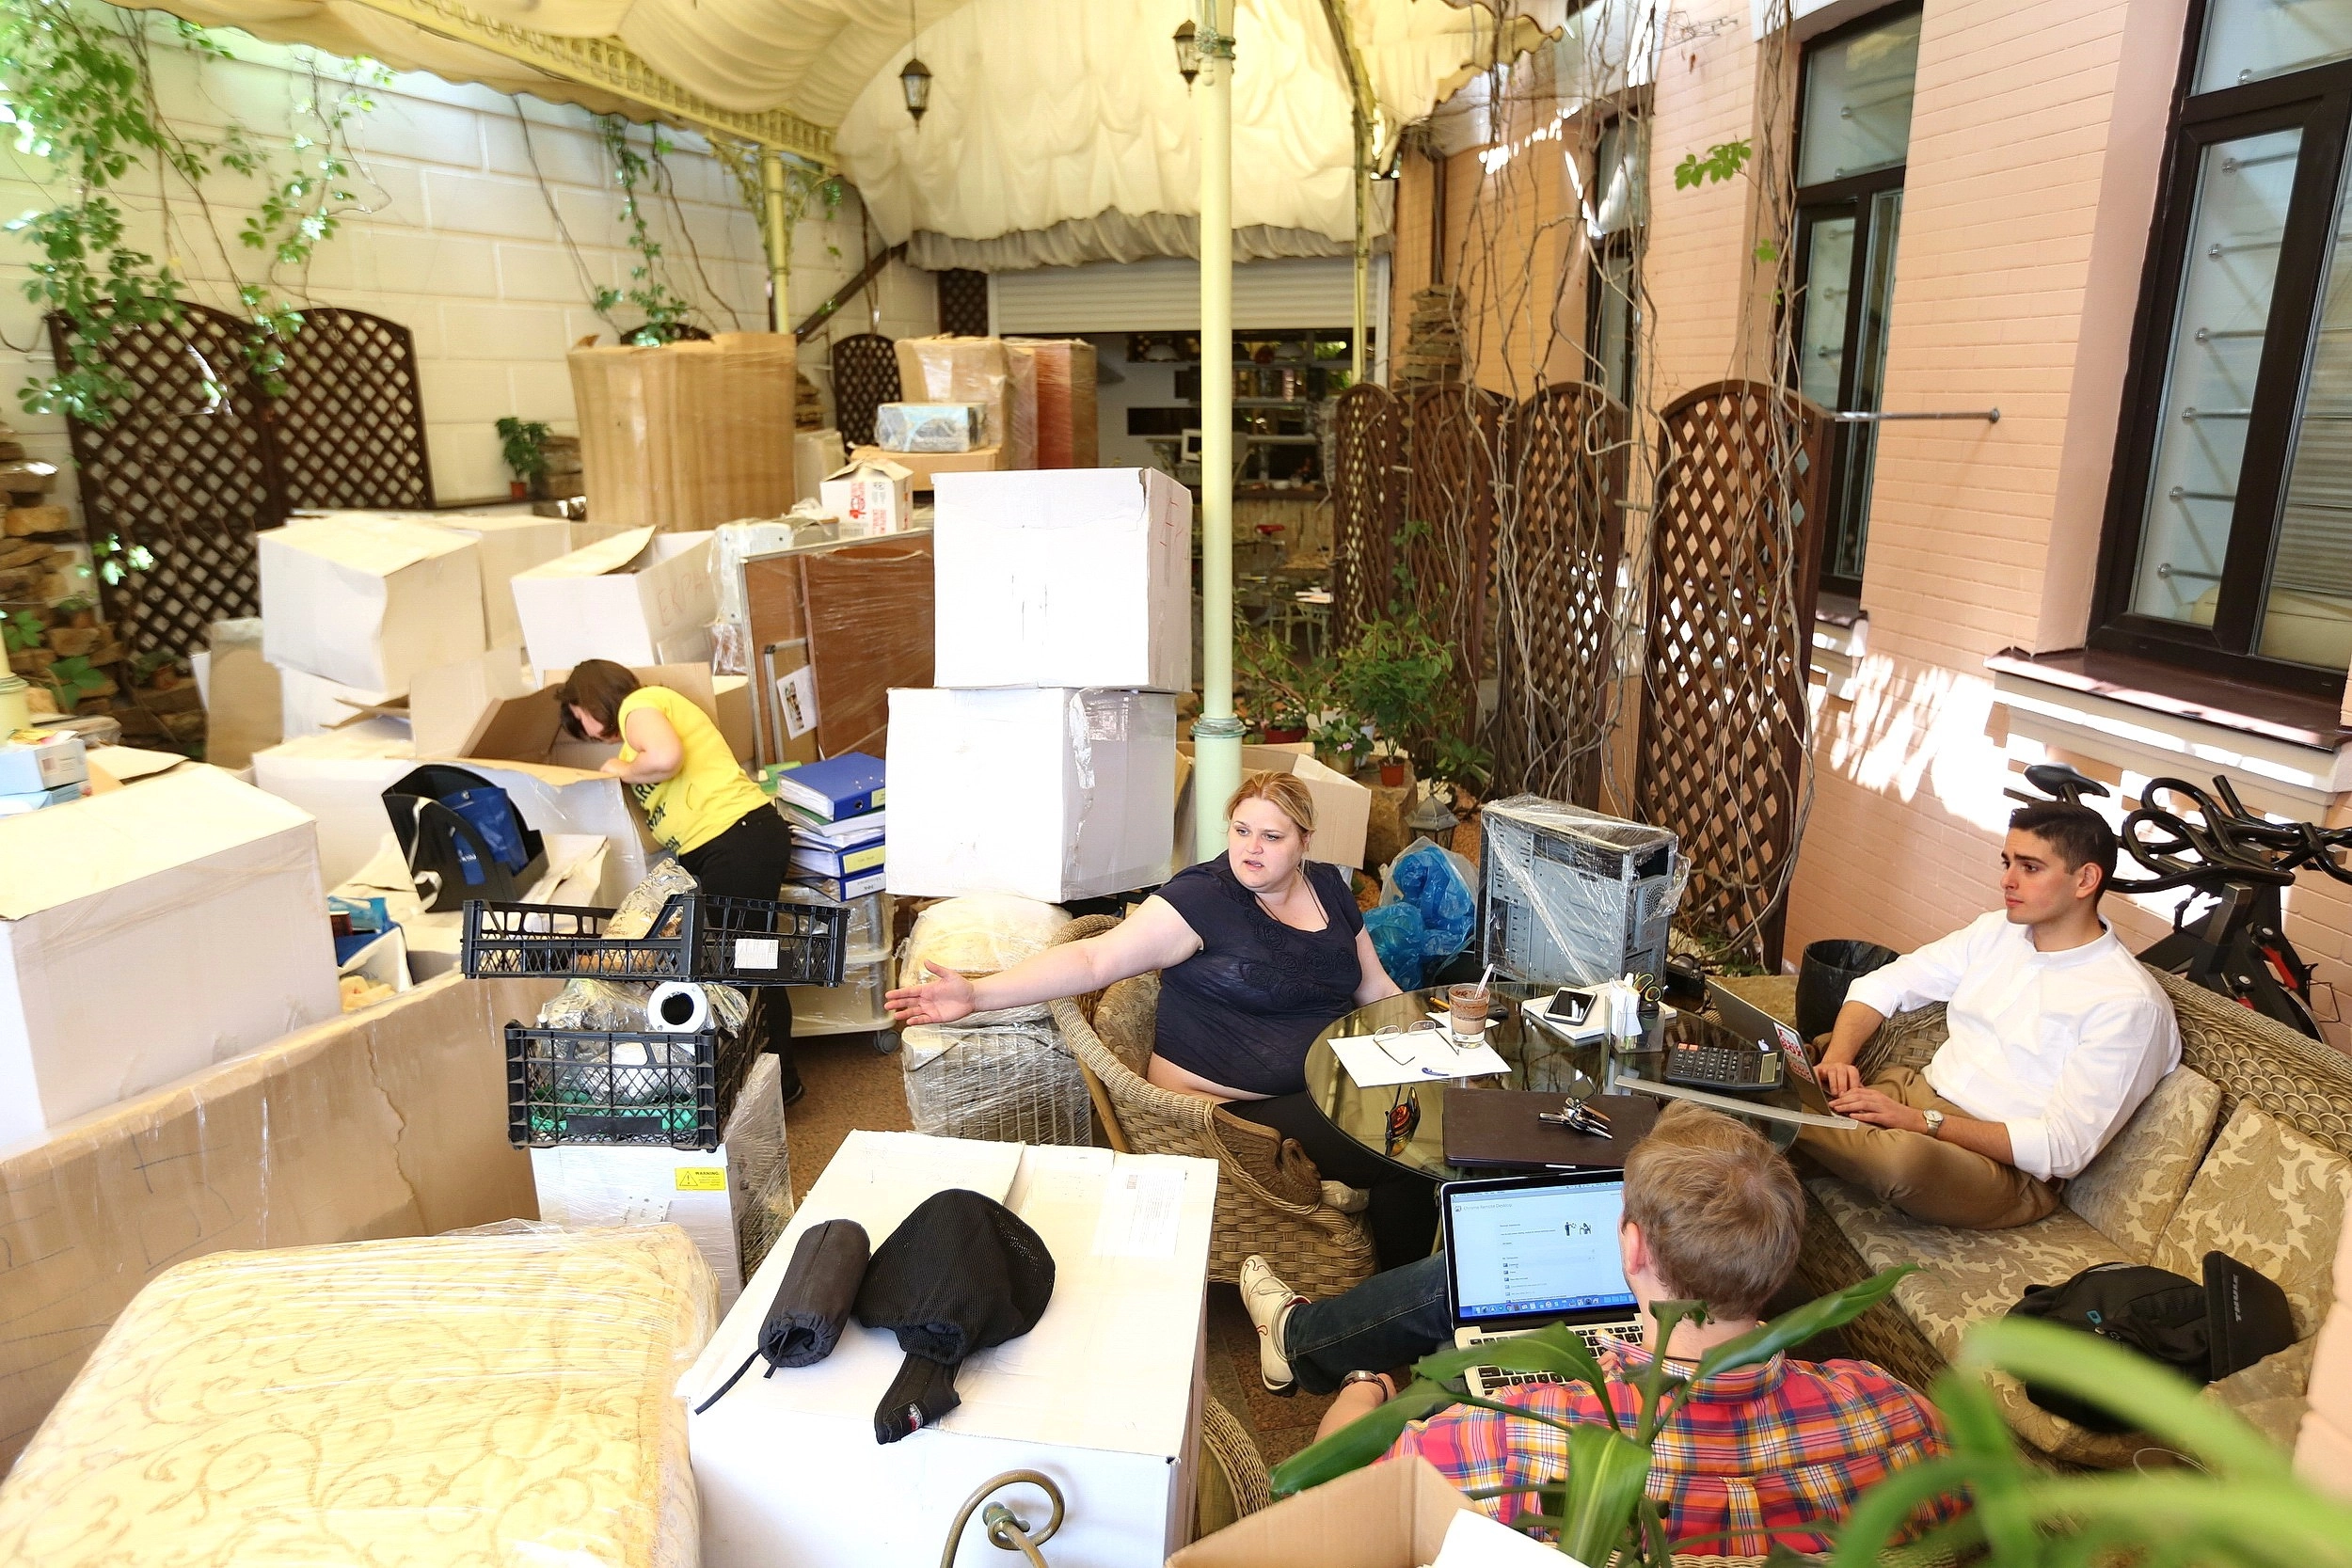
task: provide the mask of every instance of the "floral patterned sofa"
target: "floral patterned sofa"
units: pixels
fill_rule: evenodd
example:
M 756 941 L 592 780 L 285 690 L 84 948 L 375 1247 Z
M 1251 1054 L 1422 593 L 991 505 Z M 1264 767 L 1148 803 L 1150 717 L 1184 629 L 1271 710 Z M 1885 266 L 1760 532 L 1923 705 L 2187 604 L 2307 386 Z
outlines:
M 2210 992 L 2160 974 L 2180 1020 L 2184 1057 L 2088 1169 L 2065 1185 L 2061 1208 L 2037 1224 L 1996 1232 L 1957 1230 L 1915 1221 L 1835 1177 L 1808 1172 L 1809 1224 L 1798 1276 L 1804 1287 L 1822 1293 L 1904 1261 L 1926 1266 L 1844 1332 L 1854 1349 L 1923 1389 L 1941 1372 L 1970 1323 L 2006 1312 L 2030 1285 L 2058 1282 L 2097 1262 L 2146 1262 L 2197 1278 L 2205 1251 L 2223 1250 L 2283 1287 L 2296 1315 L 2296 1345 L 2215 1385 L 2207 1392 L 2290 1448 L 2310 1380 L 2313 1339 L 2333 1301 L 2331 1275 L 2352 1187 L 2352 1060 Z M 1996 1375 L 1995 1391 L 2014 1433 L 2055 1463 L 2087 1466 L 2126 1465 L 2148 1442 L 2133 1434 L 2098 1434 L 2032 1405 L 2015 1381 Z M 1934 1006 L 1887 1021 L 1861 1058 L 1866 1073 L 1883 1065 L 1923 1066 L 1945 1038 L 1944 1008 Z

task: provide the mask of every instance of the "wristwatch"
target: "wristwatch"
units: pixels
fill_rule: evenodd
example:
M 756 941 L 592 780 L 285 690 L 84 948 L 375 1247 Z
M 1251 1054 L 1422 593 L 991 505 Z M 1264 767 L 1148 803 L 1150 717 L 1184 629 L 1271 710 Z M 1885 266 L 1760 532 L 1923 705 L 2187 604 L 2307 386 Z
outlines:
M 1384 1372 L 1359 1369 L 1349 1372 L 1343 1378 L 1343 1386 L 1359 1384 L 1372 1384 L 1380 1386 L 1384 1400 L 1394 1397 L 1393 1386 Z
M 1924 1111 L 1923 1115 L 1927 1125 L 1927 1135 L 1932 1138 L 1940 1139 L 1942 1128 L 1947 1118 L 1946 1114 L 1939 1110 L 1931 1108 Z

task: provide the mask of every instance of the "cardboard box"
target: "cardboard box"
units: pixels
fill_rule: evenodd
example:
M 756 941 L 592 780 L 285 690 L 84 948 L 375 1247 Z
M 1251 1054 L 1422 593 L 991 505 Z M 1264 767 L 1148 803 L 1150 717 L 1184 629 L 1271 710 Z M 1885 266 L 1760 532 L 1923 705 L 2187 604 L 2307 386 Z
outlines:
M 0 1143 L 11 1142 L 205 1068 L 341 1012 L 314 823 L 308 815 L 215 768 L 191 764 L 129 787 L 0 822 Z
M 86 745 L 78 734 L 22 731 L 9 735 L 0 734 L 0 794 L 29 794 L 86 784 L 89 778 Z
M 850 1133 L 677 1389 L 690 1411 L 705 1403 L 751 1352 L 802 1233 L 822 1219 L 854 1219 L 878 1249 L 922 1198 L 953 1186 L 1003 1201 L 1036 1230 L 1057 1264 L 1052 1301 L 1030 1333 L 966 1360 L 955 1378 L 961 1405 L 927 1430 L 889 1446 L 874 1442 L 875 1403 L 905 1359 L 891 1333 L 850 1323 L 825 1361 L 767 1377 L 750 1374 L 688 1421 L 707 1568 L 765 1568 L 777 1563 L 887 1568 L 935 1558 L 961 1504 L 983 1481 L 1016 1468 L 1049 1476 L 1068 1500 L 1068 1514 L 1043 1557 L 1073 1568 L 1154 1568 L 1191 1532 L 1204 1385 L 1205 1279 L 1217 1176 L 1213 1162 L 1078 1148 L 1043 1148 L 860 1131 Z M 778 1463 L 778 1434 L 790 1434 L 790 1463 Z
M 712 702 L 710 705 L 715 721 L 727 741 L 732 754 L 739 761 L 751 762 L 755 752 L 755 723 L 751 699 L 749 677 L 742 675 L 711 675 Z
M 266 659 L 345 686 L 391 693 L 404 690 L 416 672 L 476 656 L 485 650 L 481 552 L 470 537 L 398 516 L 344 514 L 296 520 L 256 536 Z
M 870 461 L 862 457 L 858 462 L 846 465 L 828 476 L 821 485 L 822 506 L 841 519 L 843 535 L 870 535 L 894 533 L 912 525 L 913 469 L 895 460 Z
M 888 451 L 902 452 L 965 452 L 987 443 L 983 440 L 984 406 L 976 403 L 894 402 L 878 404 L 875 415 L 876 444 Z
M 1035 466 L 1040 468 L 1089 468 L 1098 466 L 1097 350 L 1089 341 L 1008 339 L 1008 345 L 1026 349 L 1034 356 L 1037 372 L 1037 450 Z
M 349 726 L 373 713 L 405 701 L 402 692 L 348 687 L 288 666 L 277 668 L 278 725 L 281 736 L 290 739 L 318 735 Z
M 164 1268 L 204 1254 L 422 1234 L 534 1215 L 529 1159 L 507 1144 L 505 1069 L 498 1033 L 506 1019 L 530 1018 L 559 984 L 542 980 L 449 981 L 421 986 L 381 1006 L 327 1021 L 0 1152 L 0 1242 L 11 1262 L 1 1274 L 0 1465 L 11 1462 L 124 1306 Z
M 216 766 L 237 770 L 248 767 L 254 753 L 284 738 L 282 675 L 262 657 L 262 621 L 257 617 L 215 622 L 211 626 L 207 678 L 202 695 L 207 709 L 206 758 Z
M 716 597 L 708 562 L 713 535 L 707 532 L 656 532 L 648 528 L 634 528 L 517 575 L 511 583 L 531 661 L 544 670 L 569 668 L 590 658 L 604 658 L 633 666 L 707 661 L 710 649 L 709 625 L 716 617 Z
M 1417 1457 L 1373 1465 L 1283 1499 L 1172 1554 L 1165 1568 L 1417 1568 L 1436 1561 L 1455 1515 L 1476 1508 L 1427 1461 Z M 1574 1562 L 1553 1551 L 1556 1562 Z
M 709 340 L 643 347 L 576 347 L 567 356 L 580 433 L 584 486 L 589 515 L 602 523 L 680 531 L 706 530 L 745 517 L 773 517 L 789 510 L 796 498 L 797 343 L 789 334 L 722 333 Z
M 977 404 L 983 406 L 983 441 L 1009 449 L 1013 446 L 1011 370 L 1004 342 L 996 338 L 936 336 L 897 340 L 894 345 L 898 363 L 901 398 L 909 401 Z
M 994 471 L 1010 467 L 1006 447 L 994 444 L 966 453 L 890 453 L 876 446 L 860 446 L 850 452 L 851 464 L 893 462 L 906 468 L 912 476 L 910 485 L 915 494 L 930 494 L 934 488 L 935 476 L 945 473 Z
M 1152 886 L 1165 880 L 1172 845 L 1176 744 L 1172 696 L 1119 690 L 900 689 L 889 692 L 889 846 L 886 886 L 892 894 L 934 896 L 1008 893 L 1053 904 Z
M 1317 762 L 1311 754 L 1284 747 L 1243 746 L 1241 763 L 1243 773 L 1264 770 L 1293 772 L 1306 784 L 1315 803 L 1316 823 L 1308 858 L 1354 870 L 1363 869 L 1373 792 L 1355 781 Z M 1174 822 L 1176 859 L 1168 872 L 1169 877 L 1208 855 L 1190 856 L 1195 809 L 1192 791 L 1193 743 L 1188 740 L 1177 744 L 1177 800 Z M 1209 847 L 1208 854 L 1222 852 L 1223 844 Z
M 936 680 L 946 687 L 1120 687 L 1179 692 L 1192 688 L 1191 499 L 1188 492 L 1164 472 L 1147 468 L 1097 469 L 942 475 L 932 526 L 939 580 L 952 588 L 934 596 Z
M 475 540 L 481 552 L 485 648 L 521 648 L 524 637 L 511 585 L 515 577 L 627 531 L 616 526 L 595 522 L 542 517 L 527 513 L 492 515 L 447 514 L 434 518 L 436 525 Z
M 813 432 L 800 432 L 794 437 L 794 504 L 818 499 L 823 479 L 842 467 L 846 459 L 846 448 L 839 430 L 829 428 Z

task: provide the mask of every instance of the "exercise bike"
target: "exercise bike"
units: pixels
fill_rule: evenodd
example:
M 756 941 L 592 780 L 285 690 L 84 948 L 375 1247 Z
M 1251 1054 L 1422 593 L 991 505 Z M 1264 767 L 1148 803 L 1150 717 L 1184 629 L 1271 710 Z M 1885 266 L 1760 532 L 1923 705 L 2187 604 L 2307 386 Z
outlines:
M 2138 955 L 2142 961 L 2227 997 L 2316 1040 L 2322 1037 L 2311 1006 L 2312 973 L 2284 933 L 2280 893 L 2307 867 L 2352 884 L 2352 869 L 2338 855 L 2352 850 L 2352 828 L 2324 830 L 2308 823 L 2275 823 L 2247 810 L 2225 776 L 2214 777 L 2214 796 L 2180 779 L 2151 778 L 2139 807 L 2124 816 L 2119 835 L 2122 846 L 2151 876 L 2110 882 L 2117 891 L 2141 895 L 2187 886 L 2199 896 L 2184 900 L 2173 911 L 2172 932 Z M 2047 798 L 2079 805 L 2086 798 L 2110 795 L 2107 786 L 2063 764 L 2042 764 L 2025 768 L 2026 782 Z M 2194 816 L 2163 805 L 2168 798 L 2194 807 Z M 2009 797 L 2030 803 L 2037 798 L 2010 788 Z

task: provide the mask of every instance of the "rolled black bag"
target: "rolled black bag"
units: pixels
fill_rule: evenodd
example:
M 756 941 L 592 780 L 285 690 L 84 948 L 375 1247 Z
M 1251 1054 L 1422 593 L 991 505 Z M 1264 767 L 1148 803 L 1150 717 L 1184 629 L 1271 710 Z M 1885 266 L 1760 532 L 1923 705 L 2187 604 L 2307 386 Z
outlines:
M 735 1386 L 755 1358 L 769 1362 L 768 1377 L 779 1369 L 805 1367 L 822 1361 L 834 1352 L 856 1299 L 870 1259 L 867 1232 L 854 1221 L 836 1219 L 817 1224 L 802 1235 L 774 1300 L 764 1319 L 755 1351 L 694 1414 L 706 1412 Z
M 891 1444 L 940 1419 L 960 1402 L 953 1385 L 956 1369 L 971 1354 L 1025 1334 L 1041 1318 L 1051 1299 L 1057 1266 L 1038 1233 L 1001 1203 L 969 1190 L 947 1189 L 924 1200 L 877 1250 L 857 1297 L 856 1311 L 861 1324 L 893 1331 L 908 1357 L 874 1412 L 877 1443 Z

